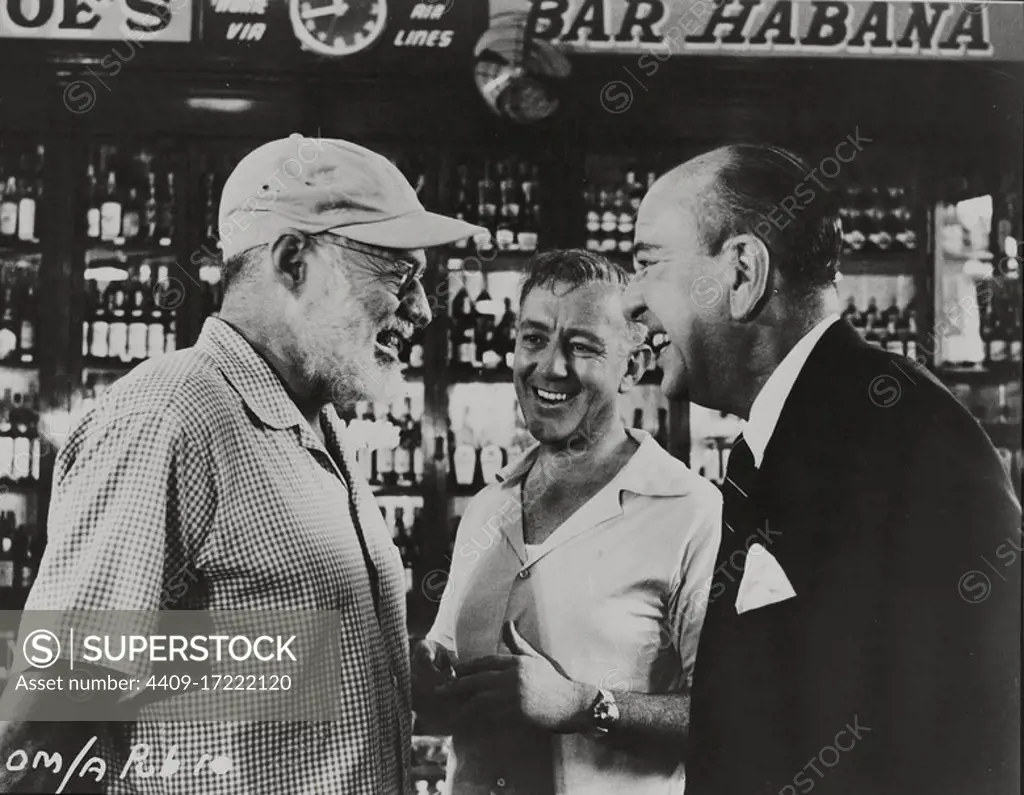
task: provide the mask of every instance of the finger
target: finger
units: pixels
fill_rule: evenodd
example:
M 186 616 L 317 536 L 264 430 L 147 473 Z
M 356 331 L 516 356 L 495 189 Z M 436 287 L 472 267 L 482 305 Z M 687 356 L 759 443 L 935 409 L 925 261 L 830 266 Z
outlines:
M 453 698 L 457 699 L 468 698 L 487 691 L 505 689 L 511 680 L 506 671 L 486 671 L 469 676 L 461 677 L 455 681 L 437 688 L 438 695 L 444 698 Z
M 485 671 L 491 671 L 504 670 L 514 667 L 518 664 L 516 656 L 511 655 L 490 655 L 478 658 L 466 663 L 456 663 L 456 672 L 461 677 Z

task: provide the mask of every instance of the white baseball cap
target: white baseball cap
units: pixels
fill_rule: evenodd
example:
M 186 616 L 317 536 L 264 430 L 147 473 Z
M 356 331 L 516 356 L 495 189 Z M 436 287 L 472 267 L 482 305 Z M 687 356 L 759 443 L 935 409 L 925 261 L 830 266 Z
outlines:
M 398 168 L 386 158 L 362 146 L 338 139 L 310 138 L 297 133 L 285 138 L 259 146 L 240 161 L 224 184 L 219 211 L 219 225 L 222 254 L 226 258 L 261 244 L 274 243 L 286 227 L 312 233 L 329 231 L 359 242 L 394 249 L 416 249 L 448 244 L 469 237 L 489 234 L 485 228 L 425 210 L 411 185 Z

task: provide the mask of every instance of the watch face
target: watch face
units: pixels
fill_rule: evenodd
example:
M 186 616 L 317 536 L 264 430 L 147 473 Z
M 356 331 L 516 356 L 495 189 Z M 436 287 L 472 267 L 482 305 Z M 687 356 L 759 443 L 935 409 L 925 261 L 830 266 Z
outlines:
M 322 55 L 333 56 L 349 55 L 363 50 L 377 40 L 383 32 L 387 18 L 387 0 L 290 0 L 290 15 L 296 37 L 307 48 Z

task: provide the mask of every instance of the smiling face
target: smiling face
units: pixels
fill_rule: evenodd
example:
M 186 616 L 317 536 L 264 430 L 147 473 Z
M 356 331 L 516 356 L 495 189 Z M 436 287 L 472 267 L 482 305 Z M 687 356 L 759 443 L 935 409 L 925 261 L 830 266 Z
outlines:
M 631 316 L 647 324 L 652 334 L 666 332 L 670 343 L 661 349 L 658 361 L 664 373 L 661 389 L 671 399 L 689 399 L 714 408 L 715 380 L 728 366 L 730 359 L 720 332 L 729 324 L 728 299 L 729 269 L 723 258 L 708 256 L 702 243 L 694 210 L 696 195 L 691 199 L 670 188 L 663 178 L 646 196 L 638 212 L 636 227 L 635 261 L 637 273 L 626 292 L 626 307 Z
M 632 350 L 622 300 L 621 288 L 613 285 L 595 284 L 574 288 L 562 281 L 530 290 L 523 302 L 514 358 L 514 383 L 530 433 L 542 444 L 560 445 L 581 434 L 585 440 L 601 437 L 620 420 L 616 396 L 633 386 L 630 363 Z
M 431 314 L 420 280 L 425 262 L 424 251 L 392 251 L 378 250 L 326 236 L 306 254 L 307 279 L 302 293 L 290 308 L 290 325 L 294 334 L 295 354 L 309 383 L 328 399 L 340 404 L 349 404 L 361 399 L 388 400 L 401 387 L 400 350 L 408 343 L 415 327 L 429 324 Z

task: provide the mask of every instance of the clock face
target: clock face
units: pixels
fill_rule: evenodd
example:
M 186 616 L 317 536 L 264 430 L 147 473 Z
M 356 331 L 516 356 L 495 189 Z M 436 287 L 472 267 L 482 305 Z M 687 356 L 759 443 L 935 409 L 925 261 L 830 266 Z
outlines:
M 349 55 L 363 50 L 377 40 L 383 32 L 387 18 L 387 0 L 290 0 L 290 15 L 296 37 L 307 48 L 322 55 L 333 56 Z

